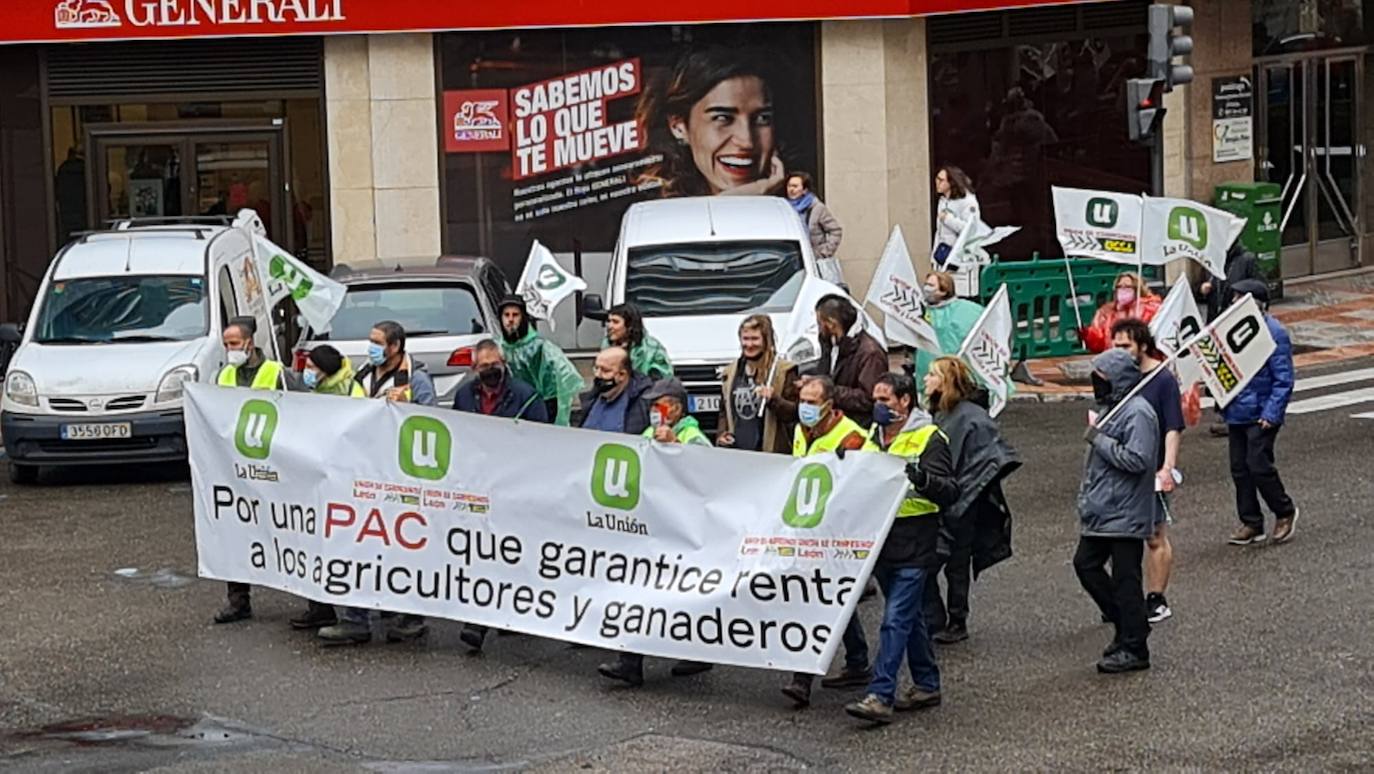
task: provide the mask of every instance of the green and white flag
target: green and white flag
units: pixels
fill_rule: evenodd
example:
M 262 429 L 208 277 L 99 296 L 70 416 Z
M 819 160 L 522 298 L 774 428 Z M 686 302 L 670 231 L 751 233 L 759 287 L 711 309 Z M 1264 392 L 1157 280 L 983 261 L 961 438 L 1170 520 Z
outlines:
M 586 289 L 587 285 L 583 279 L 564 269 L 549 250 L 536 240 L 533 244 L 527 262 L 515 292 L 524 298 L 528 312 L 531 316 L 548 322 L 551 331 L 554 327 L 553 311 L 561 302 L 572 294 Z
M 1142 200 L 1140 196 L 1115 192 L 1052 187 L 1056 224 L 1056 235 L 1067 257 L 1087 257 L 1115 263 L 1135 265 L 1140 261 L 1140 244 L 1142 220 Z M 1147 254 L 1145 263 L 1151 263 Z
M 266 288 L 267 305 L 271 309 L 288 296 L 293 299 L 301 315 L 315 332 L 328 332 L 334 316 L 343 302 L 347 290 L 344 285 L 325 276 L 268 239 L 261 218 L 251 208 L 240 211 L 232 225 L 249 231 L 253 236 L 253 251 L 260 278 Z
M 1161 265 L 1183 257 L 1196 262 L 1217 278 L 1225 278 L 1225 259 L 1231 245 L 1244 229 L 1246 221 L 1230 213 L 1186 199 L 1145 197 L 1140 246 L 1146 264 Z

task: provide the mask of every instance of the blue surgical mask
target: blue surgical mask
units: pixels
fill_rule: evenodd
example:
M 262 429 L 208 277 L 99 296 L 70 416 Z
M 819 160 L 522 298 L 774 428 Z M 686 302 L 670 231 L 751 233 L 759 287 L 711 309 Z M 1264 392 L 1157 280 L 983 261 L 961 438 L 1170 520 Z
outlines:
M 303 384 L 308 388 L 312 390 L 316 388 L 319 382 L 319 373 L 316 371 L 307 369 L 303 372 L 302 377 Z
M 374 342 L 369 344 L 368 349 L 368 358 L 370 363 L 375 366 L 382 365 L 386 359 L 385 347 Z
M 898 418 L 889 405 L 884 403 L 875 403 L 873 414 L 874 422 L 880 426 L 887 427 L 897 420 Z
M 821 406 L 803 403 L 798 406 L 798 414 L 800 423 L 809 428 L 815 427 L 821 421 L 822 415 L 822 410 Z

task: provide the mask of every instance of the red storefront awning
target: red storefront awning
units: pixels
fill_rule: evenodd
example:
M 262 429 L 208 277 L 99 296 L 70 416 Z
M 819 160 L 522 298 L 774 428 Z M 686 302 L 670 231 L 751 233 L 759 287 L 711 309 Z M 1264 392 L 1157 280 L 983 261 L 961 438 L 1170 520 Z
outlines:
M 776 20 L 801 20 L 897 17 L 1058 4 L 1076 0 L 749 0 L 689 0 L 675 4 L 642 0 L 460 0 L 8 0 L 0 27 L 0 43 L 51 42 L 176 38 L 388 32 Z

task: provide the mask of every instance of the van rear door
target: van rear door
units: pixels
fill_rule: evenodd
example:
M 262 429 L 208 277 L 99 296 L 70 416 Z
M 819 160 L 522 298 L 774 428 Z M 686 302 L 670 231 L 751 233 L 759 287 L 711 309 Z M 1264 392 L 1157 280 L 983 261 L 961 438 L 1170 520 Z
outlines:
M 252 316 L 256 322 L 255 343 L 269 359 L 281 361 L 276 334 L 268 305 L 266 284 L 258 269 L 251 240 L 245 230 L 231 228 L 214 235 L 208 248 L 208 262 L 222 314 L 228 313 L 230 317 L 219 321 L 219 332 L 232 316 Z M 229 298 L 233 301 L 234 309 L 227 309 Z

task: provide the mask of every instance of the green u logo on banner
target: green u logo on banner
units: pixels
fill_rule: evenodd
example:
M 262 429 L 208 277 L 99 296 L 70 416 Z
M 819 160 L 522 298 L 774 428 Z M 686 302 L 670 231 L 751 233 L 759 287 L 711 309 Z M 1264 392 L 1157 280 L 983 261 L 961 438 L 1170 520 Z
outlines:
M 827 504 L 833 490 L 833 478 L 828 468 L 819 464 L 809 464 L 802 468 L 794 481 L 789 498 L 783 512 L 782 518 L 784 523 L 795 528 L 809 529 L 818 526 L 824 518 Z
M 1100 228 L 1112 228 L 1117 224 L 1119 213 L 1119 206 L 1115 200 L 1099 197 L 1090 199 L 1087 204 L 1085 218 L 1090 225 Z
M 270 402 L 255 399 L 245 402 L 241 408 L 235 432 L 235 446 L 240 455 L 248 459 L 261 460 L 266 459 L 270 454 L 271 444 L 279 419 L 276 407 Z
M 594 501 L 605 508 L 624 511 L 634 510 L 640 500 L 641 465 L 638 454 L 631 448 L 618 444 L 604 444 L 596 451 L 591 478 L 591 493 Z
M 402 424 L 399 436 L 399 466 L 404 473 L 414 478 L 433 481 L 442 479 L 447 475 L 451 458 L 452 444 L 450 431 L 442 421 L 431 417 L 415 416 L 406 419 Z
M 1205 249 L 1208 241 L 1208 232 L 1206 219 L 1200 211 L 1186 207 L 1175 207 L 1170 212 L 1168 220 L 1168 237 L 1172 240 L 1185 242 L 1199 250 Z

